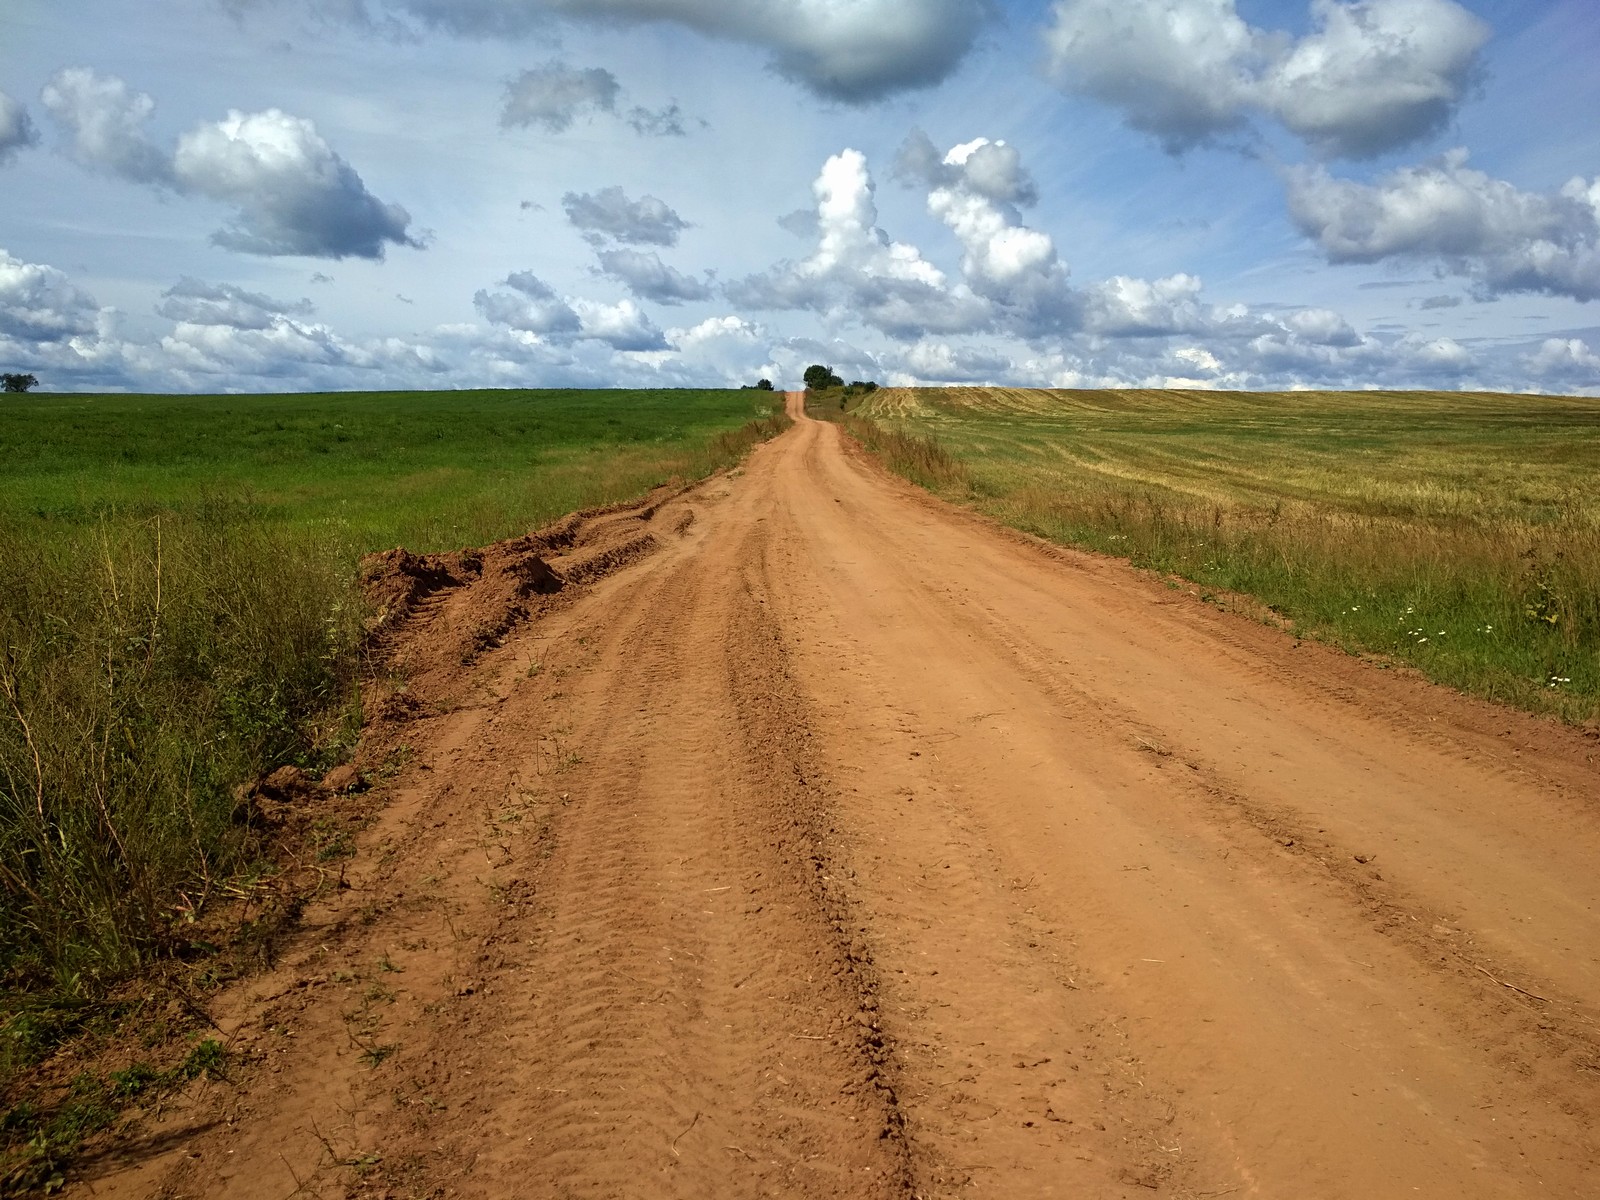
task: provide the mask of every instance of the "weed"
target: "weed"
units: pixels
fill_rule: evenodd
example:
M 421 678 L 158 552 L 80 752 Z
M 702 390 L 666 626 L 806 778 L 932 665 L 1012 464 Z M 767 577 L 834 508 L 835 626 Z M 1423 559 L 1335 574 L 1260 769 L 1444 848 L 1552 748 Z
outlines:
M 199 1077 L 222 1079 L 228 1055 L 224 1046 L 212 1038 L 197 1043 L 180 1063 L 165 1072 L 140 1061 L 103 1076 L 83 1071 L 73 1078 L 56 1104 L 48 1106 L 35 1099 L 22 1101 L 0 1117 L 0 1195 L 19 1195 L 34 1192 L 54 1193 L 66 1185 L 66 1164 L 86 1139 L 113 1127 L 129 1104 L 150 1102 Z
M 224 1079 L 227 1060 L 227 1052 L 225 1046 L 215 1039 L 207 1038 L 198 1043 L 190 1052 L 176 1070 L 177 1076 L 185 1080 L 193 1080 L 203 1076 L 210 1079 Z

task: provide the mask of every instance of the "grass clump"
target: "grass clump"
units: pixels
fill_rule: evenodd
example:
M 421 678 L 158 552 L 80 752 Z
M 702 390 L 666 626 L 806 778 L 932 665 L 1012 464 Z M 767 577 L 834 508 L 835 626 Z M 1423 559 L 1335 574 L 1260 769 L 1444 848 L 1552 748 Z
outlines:
M 0 970 L 8 987 L 90 997 L 152 955 L 172 949 L 213 894 L 255 855 L 253 833 L 237 819 L 234 787 L 285 761 L 320 765 L 307 717 L 337 707 L 351 691 L 362 618 L 344 555 L 335 547 L 264 526 L 232 505 L 204 504 L 187 514 L 63 531 L 44 539 L 15 515 L 0 515 L 0 557 L 9 578 L 0 602 L 0 804 Z
M 934 490 L 970 488 L 972 475 L 968 465 L 955 457 L 935 436 L 915 434 L 899 428 L 888 427 L 854 415 L 841 415 L 837 421 L 870 452 L 882 459 L 893 471 L 924 487 Z
M 895 437 L 934 441 L 961 470 L 931 472 L 903 453 L 885 452 L 886 463 L 904 475 L 1031 533 L 1128 558 L 1136 564 L 1191 580 L 1206 593 L 1246 593 L 1270 607 L 1300 633 L 1416 665 L 1437 682 L 1578 723 L 1600 717 L 1600 441 L 1600 401 L 1577 398 L 1416 393 L 1055 392 L 965 388 L 886 390 L 861 413 Z

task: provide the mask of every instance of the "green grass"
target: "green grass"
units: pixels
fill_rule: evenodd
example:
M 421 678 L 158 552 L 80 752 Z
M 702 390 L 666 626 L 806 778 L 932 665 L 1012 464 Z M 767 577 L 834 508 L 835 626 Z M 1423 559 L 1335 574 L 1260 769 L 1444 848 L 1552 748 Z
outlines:
M 360 554 L 402 543 L 417 552 L 451 549 L 518 534 L 570 510 L 628 498 L 670 478 L 694 478 L 735 462 L 752 443 L 779 431 L 773 396 L 749 392 L 486 392 L 236 397 L 14 397 L 0 404 L 0 748 L 0 996 L 98 997 L 153 958 L 185 951 L 194 921 L 261 859 L 260 834 L 240 816 L 236 785 L 285 762 L 317 769 L 337 760 L 354 736 L 364 612 L 353 582 Z
M 1436 393 L 1220 393 L 1185 391 L 1037 391 L 954 388 L 882 391 L 858 410 L 891 468 L 1030 533 L 1126 557 L 1137 564 L 1190 579 L 1208 591 L 1252 594 L 1309 636 L 1413 664 L 1441 683 L 1578 722 L 1600 716 L 1600 399 Z
M 721 391 L 481 391 L 267 396 L 21 396 L 0 401 L 0 513 L 53 526 L 92 526 L 108 515 L 118 523 L 161 514 L 183 513 L 226 503 L 254 522 L 334 534 L 352 548 L 367 550 L 402 544 L 421 553 L 495 541 L 569 511 L 639 493 L 670 475 L 697 477 L 727 461 L 714 439 L 773 409 L 771 394 Z

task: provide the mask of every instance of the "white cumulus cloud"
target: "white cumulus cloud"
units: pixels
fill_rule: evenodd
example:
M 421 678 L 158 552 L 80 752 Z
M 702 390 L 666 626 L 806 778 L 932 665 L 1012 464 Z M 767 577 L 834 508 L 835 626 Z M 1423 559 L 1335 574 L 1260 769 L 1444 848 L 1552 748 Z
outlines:
M 874 183 L 864 154 L 851 148 L 828 158 L 815 182 L 817 243 L 814 252 L 801 262 L 783 262 L 765 272 L 728 285 L 728 295 L 736 304 L 753 309 L 809 309 L 834 319 L 861 321 L 895 338 L 915 339 L 929 332 L 965 332 L 988 325 L 990 305 L 963 286 L 951 286 L 945 275 L 910 244 L 894 241 L 879 227 Z
M 157 310 L 161 315 L 179 323 L 260 330 L 269 329 L 281 319 L 308 317 L 314 310 L 309 300 L 285 302 L 229 284 L 213 284 L 186 277 L 165 292 Z
M 1295 168 L 1287 174 L 1290 213 L 1298 227 L 1317 244 L 1331 263 L 1369 263 L 1391 259 L 1433 261 L 1449 272 L 1471 279 L 1488 293 L 1539 292 L 1585 300 L 1600 297 L 1600 181 L 1576 179 L 1555 193 L 1528 192 L 1469 167 L 1465 150 L 1455 150 L 1436 163 L 1398 169 L 1373 184 L 1337 179 L 1321 168 Z
M 1587 342 L 1578 338 L 1551 338 L 1545 340 L 1538 349 L 1524 357 L 1523 361 L 1529 372 L 1538 378 L 1579 383 L 1589 387 L 1600 386 L 1600 354 L 1591 349 Z
M 536 126 L 552 133 L 560 133 L 570 128 L 579 116 L 589 112 L 615 113 L 621 88 L 614 74 L 602 68 L 576 69 L 554 61 L 539 68 L 527 70 L 508 84 L 500 123 L 506 128 Z
M 668 305 L 708 300 L 712 295 L 711 285 L 680 272 L 664 263 L 657 253 L 626 249 L 600 251 L 598 256 L 603 274 L 624 283 L 637 297 Z
M 599 341 L 618 351 L 655 351 L 669 348 L 664 335 L 631 299 L 609 304 L 582 298 L 564 297 L 531 272 L 526 271 L 510 274 L 502 283 L 509 291 L 478 290 L 473 301 L 479 312 L 493 324 L 536 337 L 551 344 L 565 344 L 581 340 Z
M 0 336 L 26 342 L 57 342 L 95 331 L 99 307 L 92 297 L 73 284 L 65 274 L 52 266 L 25 262 L 0 249 Z
M 635 352 L 667 350 L 669 346 L 664 336 L 633 300 L 626 299 L 610 304 L 579 298 L 571 302 L 581 321 L 580 337 L 603 342 L 618 351 Z
M 1454 0 L 1311 0 L 1312 31 L 1300 38 L 1256 28 L 1242 18 L 1234 0 L 1057 0 L 1044 36 L 1050 75 L 1065 90 L 1086 94 L 1119 109 L 1130 126 L 1157 136 L 1169 150 L 1179 151 L 1243 128 L 1254 114 L 1275 118 L 1324 157 L 1366 158 L 1407 145 L 1444 127 L 1479 77 L 1479 53 L 1490 35 L 1487 25 Z
M 383 202 L 369 192 L 357 172 L 320 137 L 311 121 L 273 109 L 251 115 L 233 110 L 223 121 L 201 126 L 180 138 L 172 168 L 182 187 L 238 208 L 238 221 L 213 236 L 223 247 L 259 255 L 302 255 L 329 258 L 383 258 L 386 245 L 419 246 L 408 232 L 411 217 L 403 207 Z
M 120 77 L 102 76 L 87 68 L 68 68 L 57 73 L 41 92 L 41 102 L 70 139 L 69 150 L 78 163 L 137 183 L 173 185 L 171 155 L 148 140 L 143 129 L 156 109 L 154 99 L 147 94 L 133 91 Z
M 382 258 L 388 245 L 420 246 L 409 231 L 410 217 L 403 207 L 383 202 L 369 192 L 358 173 L 319 134 L 311 121 L 274 109 L 252 114 L 232 111 L 221 121 L 202 124 L 181 137 L 171 153 L 147 139 L 144 130 L 155 108 L 150 96 L 132 91 L 123 80 L 79 67 L 59 72 L 41 94 L 47 110 L 69 136 L 71 153 L 80 163 L 130 181 L 212 199 L 234 207 L 236 220 L 212 236 L 224 248 L 257 255 L 299 255 L 327 258 Z
M 1367 158 L 1429 136 L 1446 125 L 1478 74 L 1478 54 L 1490 34 L 1483 21 L 1452 0 L 1371 0 L 1353 5 L 1332 0 L 1314 0 L 1312 11 L 1319 28 L 1275 63 L 1263 82 L 1265 105 L 1292 131 L 1328 157 Z

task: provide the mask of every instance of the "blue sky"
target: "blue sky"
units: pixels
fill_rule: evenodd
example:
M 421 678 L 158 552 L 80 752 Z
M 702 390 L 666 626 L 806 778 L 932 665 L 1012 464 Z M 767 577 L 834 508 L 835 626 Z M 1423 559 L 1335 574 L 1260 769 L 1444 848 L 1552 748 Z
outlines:
M 1591 0 L 318 0 L 8 0 L 0 36 L 0 363 L 61 390 L 255 391 L 403 387 L 793 384 L 810 361 L 885 383 L 995 382 L 1030 386 L 1427 387 L 1600 393 L 1600 11 Z

